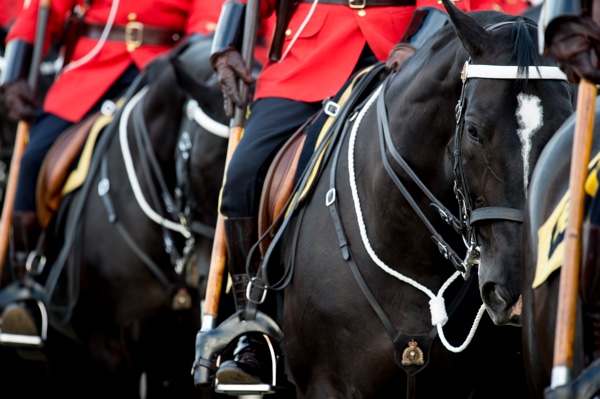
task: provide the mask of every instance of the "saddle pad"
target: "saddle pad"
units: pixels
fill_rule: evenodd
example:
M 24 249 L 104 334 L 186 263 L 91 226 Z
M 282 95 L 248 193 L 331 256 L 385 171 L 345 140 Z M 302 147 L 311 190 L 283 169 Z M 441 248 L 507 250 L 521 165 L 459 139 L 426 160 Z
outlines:
M 320 154 L 313 154 L 315 149 L 317 149 L 321 144 L 327 132 L 335 120 L 335 116 L 328 116 L 319 130 L 319 133 L 314 147 L 308 148 L 311 146 L 304 146 L 303 151 L 310 151 L 310 156 L 317 156 L 318 158 L 313 168 L 309 173 L 309 177 L 306 184 L 303 188 L 299 195 L 300 195 L 298 203 L 300 203 L 306 196 L 315 180 L 315 177 L 319 171 L 321 162 L 326 150 L 327 146 L 324 146 Z M 341 108 L 347 101 L 353 92 L 355 85 L 360 78 L 364 76 L 374 68 L 374 66 L 370 66 L 360 71 L 354 78 L 349 85 L 343 88 L 337 99 L 337 103 Z M 304 157 L 303 153 L 300 157 Z
M 538 230 L 538 251 L 535 277 L 532 285 L 532 289 L 538 287 L 545 282 L 550 275 L 556 270 L 562 266 L 565 254 L 565 246 L 564 239 L 569 210 L 569 191 L 567 191 L 557 205 L 550 216 Z M 600 169 L 600 154 L 596 154 L 590 162 L 588 166 L 588 176 L 585 183 L 586 205 L 588 209 L 590 203 L 595 197 L 598 187 L 598 173 Z M 587 208 L 583 213 L 586 214 Z
M 44 158 L 37 181 L 36 192 L 36 202 L 38 219 L 42 228 L 46 228 L 51 219 L 53 214 L 58 210 L 61 198 L 61 190 L 68 176 L 70 170 L 76 161 L 84 144 L 89 131 L 94 122 L 100 114 L 96 113 L 73 125 L 62 133 L 54 143 Z
M 87 175 L 95 143 L 101 131 L 114 119 L 113 115 L 106 116 L 98 112 L 87 117 L 83 120 L 67 129 L 51 147 L 43 162 L 37 184 L 37 214 L 42 228 L 46 228 L 54 214 L 58 209 L 62 198 L 82 185 Z M 123 98 L 116 103 L 117 109 L 123 104 Z M 75 164 L 75 169 L 71 170 Z
M 94 146 L 98 137 L 100 132 L 114 119 L 113 115 L 105 116 L 107 115 L 101 115 L 95 122 L 91 128 L 76 168 L 72 171 L 66 181 L 62 190 L 61 195 L 64 196 L 80 187 L 83 183 L 88 173 Z

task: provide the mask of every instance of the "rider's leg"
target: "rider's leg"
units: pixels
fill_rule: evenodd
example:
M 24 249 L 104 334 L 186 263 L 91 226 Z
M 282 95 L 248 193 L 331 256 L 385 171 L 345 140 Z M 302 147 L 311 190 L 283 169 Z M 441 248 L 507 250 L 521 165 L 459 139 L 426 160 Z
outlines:
M 227 246 L 228 264 L 229 271 L 232 280 L 236 310 L 244 310 L 247 305 L 246 289 L 249 281 L 246 269 L 246 263 L 251 247 L 257 240 L 257 220 L 253 217 L 244 217 L 242 218 L 229 218 L 224 220 L 224 227 Z M 267 368 L 269 363 L 268 351 L 263 340 L 250 334 L 243 334 L 238 340 L 234 353 L 234 359 L 225 361 L 218 370 L 216 377 L 222 383 L 258 383 L 265 379 L 263 367 Z M 251 261 L 251 273 L 255 272 L 258 261 Z
M 236 293 L 236 307 L 241 310 L 247 305 L 246 290 L 248 282 L 246 267 L 248 253 L 251 247 L 257 240 L 257 219 L 261 190 L 269 166 L 277 151 L 297 129 L 320 109 L 320 103 L 301 103 L 289 100 L 276 98 L 266 98 L 257 101 L 250 106 L 251 113 L 245 127 L 243 136 L 229 163 L 221 200 L 220 211 L 225 217 L 225 235 L 228 251 L 228 264 Z M 238 340 L 233 359 L 222 363 L 215 376 L 221 383 L 230 384 L 266 382 L 269 375 L 270 358 L 264 340 L 260 337 L 256 338 L 251 334 L 244 334 Z M 248 262 L 254 269 L 259 259 Z
M 11 243 L 11 260 L 10 265 L 13 276 L 19 282 L 24 283 L 27 276 L 26 262 L 30 252 L 35 248 L 40 232 L 40 228 L 37 217 L 35 212 L 15 212 L 13 216 L 13 235 Z M 8 304 L 3 313 L 1 329 L 4 333 L 8 333 L 24 335 L 38 335 L 39 331 L 30 312 L 26 307 L 19 303 Z
M 29 276 L 25 265 L 29 255 L 35 248 L 41 231 L 36 214 L 36 192 L 37 178 L 45 155 L 58 136 L 72 124 L 70 122 L 51 114 L 42 114 L 32 124 L 29 131 L 30 140 L 22 156 L 14 204 L 13 225 L 13 232 L 11 246 L 11 269 L 15 272 L 14 278 L 21 283 L 25 282 Z M 33 308 L 33 301 L 26 300 L 12 303 L 5 307 L 2 314 L 2 323 L 0 328 L 2 332 L 21 335 L 38 335 L 40 330 L 37 326 L 39 322 L 35 316 L 39 311 L 37 306 Z
M 29 141 L 22 156 L 15 198 L 14 209 L 16 218 L 20 214 L 28 214 L 30 220 L 36 213 L 36 189 L 38 176 L 45 156 L 51 147 L 61 134 L 70 127 L 73 123 L 58 116 L 40 111 L 31 125 L 29 131 Z M 31 301 L 13 303 L 6 306 L 2 314 L 0 328 L 3 333 L 11 333 L 25 335 L 32 335 L 33 330 L 26 326 L 35 325 L 33 314 L 35 314 Z M 96 103 L 88 113 L 87 116 L 99 110 L 105 101 L 119 98 L 130 86 L 139 74 L 139 70 L 133 62 L 128 68 Z M 14 247 L 21 247 L 19 258 L 27 258 L 36 245 L 39 232 L 32 227 L 30 237 L 25 245 L 20 244 L 18 240 L 17 231 L 14 232 Z M 20 261 L 14 262 L 14 268 L 20 269 L 19 279 L 23 282 L 27 277 L 27 273 L 23 274 L 24 267 L 19 266 Z M 20 222 L 15 218 L 15 228 Z

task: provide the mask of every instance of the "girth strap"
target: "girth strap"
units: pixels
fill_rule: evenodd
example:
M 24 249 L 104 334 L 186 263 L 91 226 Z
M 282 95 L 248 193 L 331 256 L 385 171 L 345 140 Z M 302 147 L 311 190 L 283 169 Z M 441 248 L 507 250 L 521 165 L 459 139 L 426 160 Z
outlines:
M 102 159 L 101 166 L 101 182 L 98 186 L 105 187 L 99 193 L 108 215 L 109 222 L 115 226 L 127 244 L 132 250 L 155 276 L 160 283 L 167 289 L 170 285 L 170 281 L 160 268 L 136 243 L 128 232 L 118 220 L 115 208 L 110 198 L 109 191 L 109 187 L 107 153 L 105 153 Z

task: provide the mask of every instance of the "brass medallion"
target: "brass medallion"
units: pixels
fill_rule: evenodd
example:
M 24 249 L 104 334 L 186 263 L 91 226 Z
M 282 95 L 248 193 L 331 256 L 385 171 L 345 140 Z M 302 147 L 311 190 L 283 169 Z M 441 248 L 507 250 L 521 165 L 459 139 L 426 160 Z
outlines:
M 410 365 L 424 365 L 423 351 L 418 347 L 417 341 L 412 340 L 408 343 L 408 347 L 403 351 L 401 364 L 405 366 Z

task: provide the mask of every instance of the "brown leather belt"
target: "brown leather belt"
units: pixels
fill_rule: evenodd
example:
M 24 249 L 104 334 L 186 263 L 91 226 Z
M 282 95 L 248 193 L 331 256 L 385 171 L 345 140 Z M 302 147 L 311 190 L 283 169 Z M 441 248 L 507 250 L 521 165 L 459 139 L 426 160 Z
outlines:
M 127 46 L 128 51 L 132 51 L 141 46 L 147 45 L 164 46 L 171 46 L 177 43 L 183 35 L 183 31 L 178 31 L 157 27 L 145 25 L 139 22 L 133 21 L 124 26 L 120 25 L 113 25 L 106 39 L 112 41 L 124 42 Z M 90 38 L 99 39 L 104 31 L 104 25 L 87 23 L 83 23 L 81 35 Z
M 416 6 L 416 0 L 318 0 L 318 4 L 328 4 L 345 5 L 351 8 L 360 9 L 368 7 L 379 6 Z M 299 2 L 307 2 L 311 3 L 315 0 L 299 0 Z

